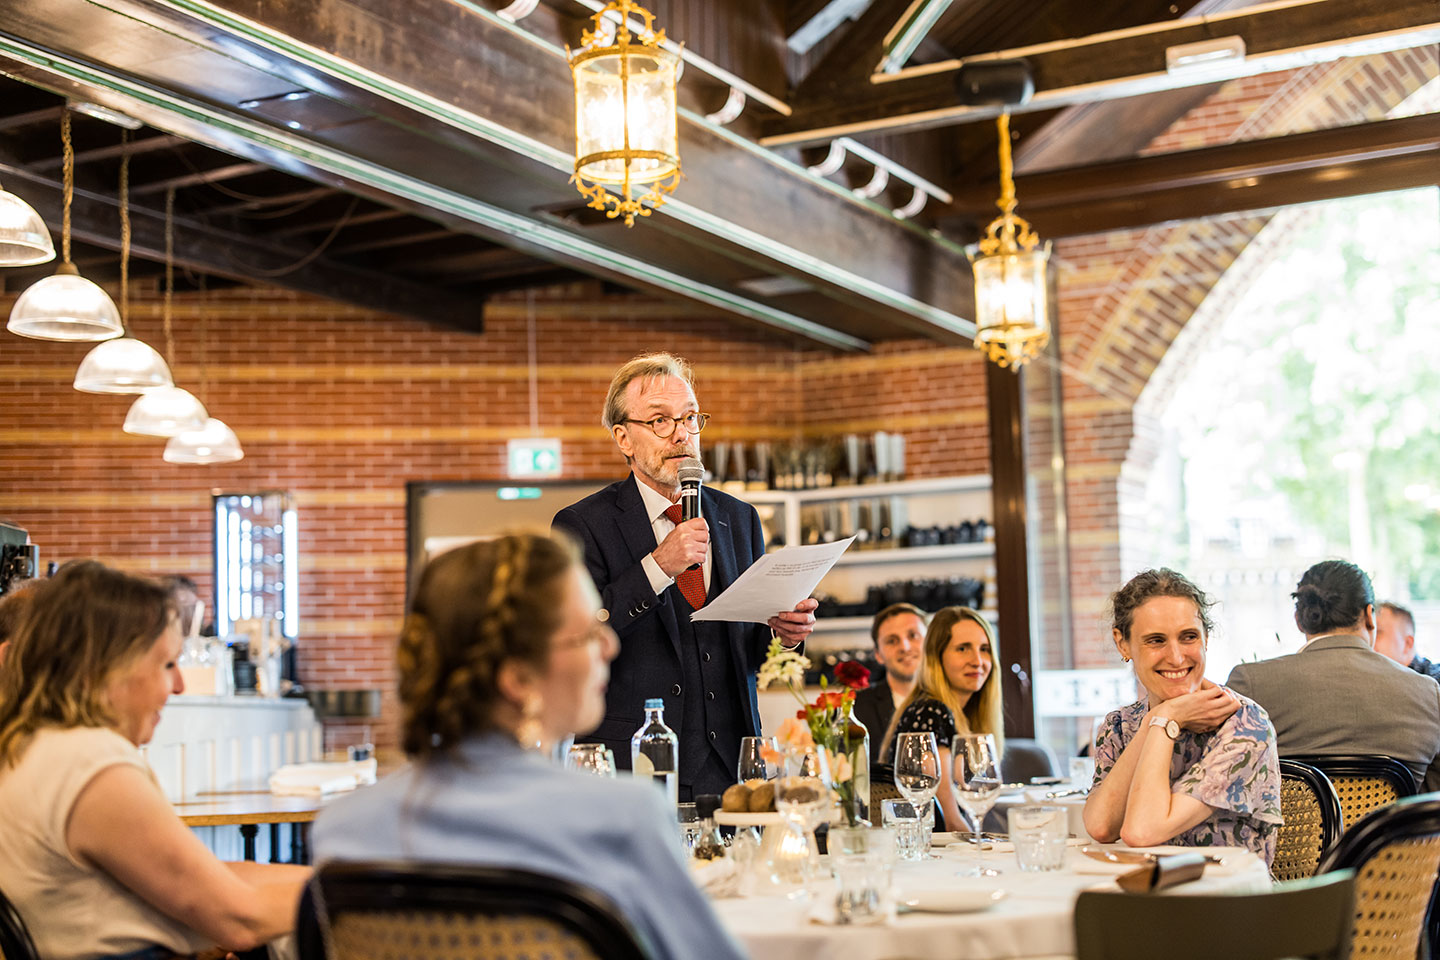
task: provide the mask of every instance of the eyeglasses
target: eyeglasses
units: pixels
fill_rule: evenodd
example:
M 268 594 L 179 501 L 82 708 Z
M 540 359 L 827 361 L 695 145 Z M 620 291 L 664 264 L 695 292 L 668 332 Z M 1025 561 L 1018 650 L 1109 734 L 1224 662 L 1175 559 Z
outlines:
M 674 432 L 677 424 L 683 423 L 688 434 L 697 434 L 703 430 L 711 415 L 698 412 L 694 412 L 679 418 L 665 416 L 658 416 L 648 420 L 624 419 L 624 423 L 646 424 L 658 438 L 663 439 L 669 438 Z

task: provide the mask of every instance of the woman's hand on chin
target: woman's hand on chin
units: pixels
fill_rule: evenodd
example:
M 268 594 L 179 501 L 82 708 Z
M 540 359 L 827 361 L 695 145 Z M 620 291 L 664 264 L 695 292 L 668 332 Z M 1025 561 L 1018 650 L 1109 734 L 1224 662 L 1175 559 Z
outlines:
M 1238 711 L 1240 705 L 1238 699 L 1226 688 L 1204 679 L 1198 690 L 1166 701 L 1160 711 L 1165 716 L 1176 721 L 1181 728 L 1196 733 L 1204 733 L 1216 730 Z

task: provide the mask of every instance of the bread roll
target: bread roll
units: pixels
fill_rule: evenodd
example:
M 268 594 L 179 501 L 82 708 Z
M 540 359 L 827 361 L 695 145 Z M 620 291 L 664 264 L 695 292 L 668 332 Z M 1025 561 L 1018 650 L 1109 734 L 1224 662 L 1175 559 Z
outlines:
M 764 782 L 763 784 L 750 792 L 749 799 L 749 812 L 772 812 L 774 808 L 775 791 L 773 782 Z
M 726 812 L 745 812 L 749 810 L 749 803 L 751 792 L 750 788 L 744 783 L 738 783 L 726 789 L 722 797 L 722 810 Z

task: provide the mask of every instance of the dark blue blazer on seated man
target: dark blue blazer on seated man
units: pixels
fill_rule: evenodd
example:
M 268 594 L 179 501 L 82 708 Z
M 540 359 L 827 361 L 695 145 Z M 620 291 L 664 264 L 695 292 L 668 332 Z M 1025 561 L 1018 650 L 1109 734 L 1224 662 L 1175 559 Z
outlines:
M 771 628 L 760 623 L 690 622 L 691 608 L 675 583 L 656 596 L 640 561 L 658 545 L 634 474 L 558 512 L 552 524 L 580 540 L 587 565 L 621 644 L 611 668 L 604 721 L 589 735 L 576 739 L 609 745 L 620 768 L 630 768 L 630 740 L 643 723 L 645 699 L 664 699 L 666 724 L 676 731 L 680 744 L 679 784 L 682 802 L 704 793 L 719 793 L 735 782 L 740 738 L 761 733 L 755 676 L 771 639 Z M 764 552 L 763 531 L 753 506 L 707 486 L 702 495 L 702 514 L 709 526 L 711 567 L 707 598 L 718 596 Z

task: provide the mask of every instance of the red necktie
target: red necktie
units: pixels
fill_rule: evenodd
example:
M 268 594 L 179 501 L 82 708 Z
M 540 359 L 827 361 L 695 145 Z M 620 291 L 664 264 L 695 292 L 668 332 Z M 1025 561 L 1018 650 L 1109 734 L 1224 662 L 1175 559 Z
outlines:
M 675 579 L 683 596 L 693 609 L 698 609 L 703 606 L 706 600 L 706 592 L 702 566 L 698 566 L 681 571 Z M 673 524 L 681 524 L 682 508 L 678 503 L 666 508 L 665 515 Z

